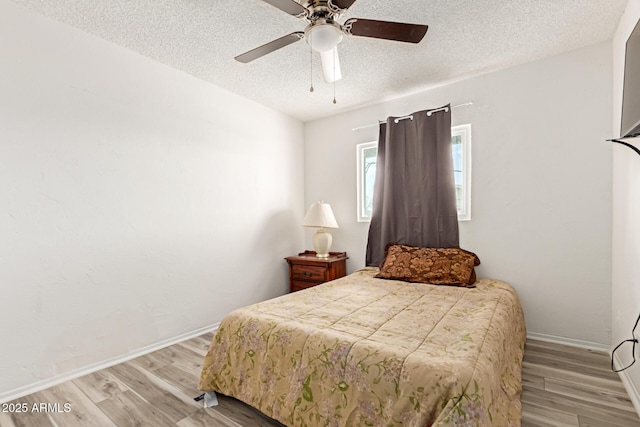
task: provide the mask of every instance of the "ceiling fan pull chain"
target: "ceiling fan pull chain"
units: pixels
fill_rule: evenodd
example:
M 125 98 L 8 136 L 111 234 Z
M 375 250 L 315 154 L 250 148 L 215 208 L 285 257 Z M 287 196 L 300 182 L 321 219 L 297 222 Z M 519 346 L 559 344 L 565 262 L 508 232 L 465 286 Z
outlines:
M 310 91 L 311 93 L 314 92 L 313 81 L 313 51 L 311 43 L 309 43 L 310 47 L 310 80 L 311 84 L 310 87 Z M 311 41 L 311 35 L 309 35 L 310 39 Z
M 333 100 L 333 104 L 335 104 L 337 103 L 336 98 L 336 54 L 337 50 L 335 47 L 333 50 L 334 61 L 333 62 L 333 75 L 334 73 L 333 80 L 333 89 L 334 95 Z

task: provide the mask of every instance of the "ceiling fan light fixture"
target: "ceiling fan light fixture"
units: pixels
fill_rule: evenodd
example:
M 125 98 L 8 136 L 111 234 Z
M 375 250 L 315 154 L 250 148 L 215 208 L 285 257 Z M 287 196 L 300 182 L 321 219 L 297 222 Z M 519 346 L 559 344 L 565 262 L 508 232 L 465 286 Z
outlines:
M 320 52 L 325 52 L 330 51 L 340 43 L 343 37 L 343 31 L 337 26 L 330 23 L 321 23 L 323 24 L 311 25 L 305 30 L 306 39 L 313 50 Z
M 327 83 L 332 83 L 342 78 L 341 74 L 341 70 L 337 48 L 320 53 L 321 59 L 321 63 L 323 71 L 324 78 Z

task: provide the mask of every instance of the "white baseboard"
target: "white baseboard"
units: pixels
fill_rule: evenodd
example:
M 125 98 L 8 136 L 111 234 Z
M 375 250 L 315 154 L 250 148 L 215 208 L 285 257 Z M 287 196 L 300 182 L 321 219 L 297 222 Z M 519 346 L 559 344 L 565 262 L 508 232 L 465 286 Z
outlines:
M 627 371 L 623 371 L 618 373 L 622 382 L 637 413 L 640 415 L 640 394 L 638 390 L 630 378 Z M 618 356 L 614 355 L 617 366 L 622 366 Z
M 0 403 L 6 402 L 40 391 L 70 380 L 122 363 L 135 358 L 164 348 L 218 329 L 220 322 L 201 328 L 143 347 L 122 355 L 118 356 L 81 368 L 34 383 L 6 392 L 0 394 Z
M 527 338 L 541 341 L 548 342 L 586 349 L 593 350 L 601 351 L 606 353 L 611 354 L 611 350 L 610 346 L 603 344 L 557 336 L 538 333 L 532 332 L 527 332 Z

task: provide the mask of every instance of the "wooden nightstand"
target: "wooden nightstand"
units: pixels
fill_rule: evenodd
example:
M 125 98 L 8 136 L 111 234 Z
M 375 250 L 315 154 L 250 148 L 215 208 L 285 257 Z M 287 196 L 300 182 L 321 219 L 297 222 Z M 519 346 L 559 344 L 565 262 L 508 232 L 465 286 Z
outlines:
M 342 277 L 346 276 L 346 261 L 348 258 L 346 252 L 330 252 L 328 258 L 318 258 L 315 251 L 306 251 L 298 255 L 285 258 L 289 265 L 290 292 L 296 291 L 308 288 Z

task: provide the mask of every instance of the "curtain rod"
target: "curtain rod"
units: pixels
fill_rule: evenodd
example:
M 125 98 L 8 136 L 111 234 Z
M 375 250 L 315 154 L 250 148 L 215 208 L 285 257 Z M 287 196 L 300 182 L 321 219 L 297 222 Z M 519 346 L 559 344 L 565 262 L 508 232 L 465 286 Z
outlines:
M 371 124 L 358 127 L 352 128 L 352 131 L 356 131 L 375 126 L 377 126 L 382 123 L 385 123 L 385 121 L 378 121 L 378 123 Z M 442 111 L 447 111 L 447 107 L 442 107 L 434 109 L 427 111 L 427 115 L 431 116 L 430 115 L 435 112 Z M 460 107 L 473 105 L 473 100 L 465 103 L 452 106 L 451 105 L 451 109 L 459 108 Z M 394 120 L 397 124 L 400 120 L 409 119 L 413 119 L 413 115 L 409 115 L 397 118 Z

